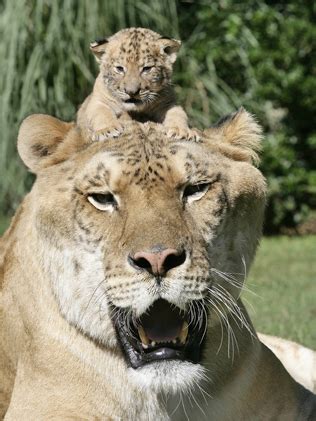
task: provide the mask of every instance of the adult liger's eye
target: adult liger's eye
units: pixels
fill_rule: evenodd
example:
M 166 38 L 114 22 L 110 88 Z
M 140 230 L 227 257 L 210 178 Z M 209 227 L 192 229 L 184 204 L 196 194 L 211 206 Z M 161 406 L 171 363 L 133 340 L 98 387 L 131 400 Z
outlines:
M 118 204 L 113 194 L 111 193 L 93 193 L 89 195 L 88 196 L 88 201 L 95 207 L 100 210 L 105 211 L 111 211 L 117 208 Z
M 185 187 L 183 191 L 182 198 L 185 201 L 190 202 L 198 200 L 203 197 L 208 190 L 210 185 L 210 183 L 203 183 L 199 184 L 190 184 Z
M 142 70 L 143 73 L 148 73 L 152 70 L 154 66 L 144 66 Z

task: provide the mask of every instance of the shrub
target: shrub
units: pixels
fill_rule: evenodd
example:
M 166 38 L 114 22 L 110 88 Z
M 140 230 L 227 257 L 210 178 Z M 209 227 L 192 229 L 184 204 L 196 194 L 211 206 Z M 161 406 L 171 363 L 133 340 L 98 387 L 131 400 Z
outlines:
M 313 4 L 293 1 L 282 2 L 262 1 L 247 1 L 235 2 L 231 0 L 218 2 L 204 2 L 198 5 L 194 3 L 187 6 L 180 15 L 180 27 L 183 31 L 183 38 L 188 37 L 186 56 L 179 79 L 179 85 L 186 88 L 181 92 L 190 110 L 190 97 L 194 98 L 191 116 L 203 125 L 226 112 L 242 105 L 255 114 L 264 126 L 266 134 L 261 168 L 269 182 L 269 203 L 267 211 L 266 228 L 267 232 L 276 232 L 283 226 L 294 226 L 302 222 L 310 209 L 316 207 L 316 132 L 313 117 L 316 111 L 316 95 L 315 61 L 316 53 L 314 40 L 316 36 L 315 19 L 315 8 Z M 189 67 L 195 68 L 195 87 L 184 69 Z M 203 92 L 203 97 L 199 96 L 198 92 Z

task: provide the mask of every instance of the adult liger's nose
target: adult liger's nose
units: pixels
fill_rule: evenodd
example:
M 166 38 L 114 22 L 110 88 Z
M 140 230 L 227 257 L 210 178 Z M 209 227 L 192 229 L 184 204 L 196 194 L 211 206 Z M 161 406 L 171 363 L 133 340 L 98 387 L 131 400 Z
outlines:
M 136 252 L 133 257 L 130 257 L 131 264 L 138 269 L 144 269 L 148 272 L 154 275 L 164 275 L 170 270 L 181 265 L 185 262 L 186 258 L 186 254 L 184 250 L 178 250 L 170 248 L 166 248 L 156 252 L 148 252 L 144 251 Z

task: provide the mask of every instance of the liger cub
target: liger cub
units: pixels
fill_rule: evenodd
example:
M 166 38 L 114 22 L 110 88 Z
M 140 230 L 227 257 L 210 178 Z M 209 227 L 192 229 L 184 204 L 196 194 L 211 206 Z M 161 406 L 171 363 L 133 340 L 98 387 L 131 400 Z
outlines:
M 92 93 L 88 96 L 78 111 L 77 122 L 86 137 L 96 140 L 103 140 L 110 137 L 118 137 L 124 129 L 124 120 L 131 119 L 142 122 L 149 121 L 163 123 L 167 136 L 179 139 L 198 139 L 198 133 L 189 128 L 187 115 L 183 109 L 176 104 L 175 93 L 171 81 L 173 67 L 181 42 L 177 40 L 163 37 L 157 33 L 145 28 L 128 28 L 120 31 L 109 38 L 93 42 L 90 47 L 100 66 L 100 72 L 96 79 Z

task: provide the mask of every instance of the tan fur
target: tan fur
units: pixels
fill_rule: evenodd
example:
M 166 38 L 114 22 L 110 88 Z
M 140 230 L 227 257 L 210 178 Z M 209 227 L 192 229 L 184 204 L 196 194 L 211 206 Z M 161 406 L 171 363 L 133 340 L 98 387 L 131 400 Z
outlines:
M 204 130 L 204 135 L 206 136 L 210 135 L 214 144 L 222 154 L 238 161 L 244 161 L 256 164 L 259 164 L 259 158 L 258 153 L 261 149 L 262 130 L 254 118 L 241 107 L 237 112 L 222 119 L 213 128 Z
M 258 334 L 259 338 L 280 360 L 284 366 L 294 379 L 309 390 L 315 393 L 316 391 L 316 352 L 301 345 L 295 342 L 277 337 L 260 333 Z
M 1 271 L 0 401 L 1 415 L 7 420 L 124 420 L 128 421 L 187 420 L 312 420 L 315 415 L 314 397 L 291 378 L 279 361 L 258 339 L 239 297 L 246 271 L 252 262 L 261 233 L 265 196 L 265 181 L 260 172 L 248 162 L 253 153 L 249 150 L 250 140 L 254 146 L 259 139 L 257 126 L 245 111 L 240 111 L 238 118 L 227 119 L 225 125 L 209 130 L 200 143 L 171 141 L 164 134 L 164 128 L 153 123 L 140 124 L 132 121 L 119 139 L 87 144 L 77 128 L 47 116 L 32 116 L 21 126 L 18 145 L 22 158 L 38 176 L 32 190 L 24 200 L 11 227 L 0 243 Z M 162 361 L 136 369 L 128 368 L 119 346 L 110 316 L 109 300 L 118 307 L 129 307 L 136 317 L 145 312 L 158 296 L 186 310 L 197 299 L 204 298 L 209 314 L 205 349 L 200 364 L 180 361 Z M 184 247 L 187 252 L 185 263 L 169 271 L 158 286 L 153 276 L 137 272 L 128 262 L 128 253 L 150 249 L 155 244 L 164 244 L 171 248 Z M 117 208 L 107 211 L 99 211 L 88 200 L 92 193 L 112 191 L 117 201 Z M 185 185 L 210 182 L 208 190 L 196 200 L 184 202 L 181 193 Z M 237 159 L 220 151 L 220 141 L 235 148 Z M 49 153 L 39 154 L 41 143 Z M 242 126 L 237 121 L 249 121 Z
M 176 138 L 189 138 L 194 139 L 198 137 L 197 132 L 190 130 L 188 126 L 187 116 L 183 109 L 175 104 L 175 94 L 171 83 L 172 67 L 181 44 L 178 40 L 166 38 L 148 29 L 140 28 L 129 28 L 120 31 L 101 43 L 96 42 L 91 44 L 91 49 L 100 65 L 100 72 L 96 80 L 92 93 L 84 102 L 79 110 L 77 120 L 85 135 L 93 140 L 101 140 L 106 138 L 119 136 L 124 127 L 124 120 L 131 118 L 140 121 L 151 121 L 160 122 L 164 124 L 168 136 Z M 142 102 L 134 104 L 126 102 L 133 98 Z

